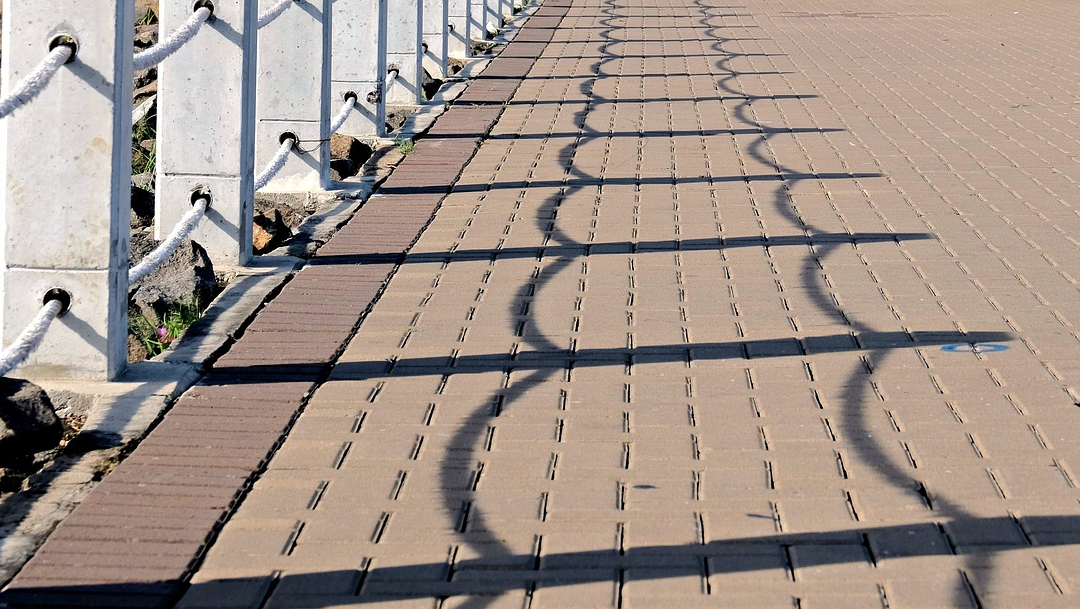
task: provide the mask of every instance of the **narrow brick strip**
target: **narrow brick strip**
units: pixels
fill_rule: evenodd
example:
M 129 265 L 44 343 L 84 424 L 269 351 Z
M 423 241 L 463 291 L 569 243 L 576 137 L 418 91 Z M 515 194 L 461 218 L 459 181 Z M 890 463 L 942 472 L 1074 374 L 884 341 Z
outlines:
M 274 453 L 313 390 L 326 377 L 341 350 L 455 182 L 470 157 L 493 125 L 565 15 L 569 3 L 547 2 L 440 119 L 379 190 L 258 315 L 239 340 L 198 385 L 186 392 L 145 440 L 91 492 L 85 501 L 63 522 L 0 596 L 0 607 L 172 607 L 215 536 Z

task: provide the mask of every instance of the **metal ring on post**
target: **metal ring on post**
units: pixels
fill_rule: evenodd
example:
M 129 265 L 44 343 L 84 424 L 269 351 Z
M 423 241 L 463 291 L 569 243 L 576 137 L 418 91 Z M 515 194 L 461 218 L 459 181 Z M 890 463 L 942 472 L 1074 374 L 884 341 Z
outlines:
M 192 13 L 202 8 L 205 8 L 210 11 L 212 19 L 215 10 L 215 6 L 212 0 L 196 0 L 192 7 Z
M 62 46 L 67 47 L 71 50 L 71 54 L 65 64 L 72 63 L 78 54 L 79 48 L 78 40 L 74 36 L 67 34 L 59 34 L 51 39 L 48 46 L 50 52 Z
M 211 208 L 213 201 L 213 197 L 209 190 L 202 186 L 198 186 L 192 191 L 190 199 L 192 206 L 197 205 L 200 200 L 205 200 L 207 209 Z
M 42 299 L 42 304 L 45 305 L 52 301 L 59 301 L 61 308 L 57 315 L 59 317 L 67 313 L 71 306 L 72 298 L 71 293 L 62 288 L 52 288 L 45 293 Z

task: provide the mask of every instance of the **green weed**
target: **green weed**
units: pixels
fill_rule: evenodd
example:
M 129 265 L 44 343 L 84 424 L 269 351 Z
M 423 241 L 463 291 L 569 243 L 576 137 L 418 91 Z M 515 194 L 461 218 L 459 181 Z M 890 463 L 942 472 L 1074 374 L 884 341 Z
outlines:
M 141 314 L 133 311 L 129 315 L 129 328 L 131 332 L 144 346 L 152 358 L 164 351 L 196 321 L 200 318 L 203 310 L 198 301 L 194 301 L 178 303 L 164 315 L 160 326 L 156 326 Z
M 407 155 L 414 151 L 415 143 L 411 139 L 407 138 L 399 138 L 394 141 L 394 144 L 399 152 L 401 152 L 403 155 Z

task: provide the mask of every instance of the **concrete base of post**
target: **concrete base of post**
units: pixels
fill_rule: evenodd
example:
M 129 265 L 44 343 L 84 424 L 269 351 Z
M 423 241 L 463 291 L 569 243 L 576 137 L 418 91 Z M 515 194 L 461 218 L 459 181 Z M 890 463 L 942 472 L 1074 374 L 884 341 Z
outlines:
M 55 287 L 69 292 L 73 304 L 67 313 L 53 321 L 36 353 L 15 374 L 28 376 L 112 379 L 126 367 L 130 199 L 133 0 L 52 0 L 45 11 L 37 0 L 4 0 L 3 90 L 5 94 L 44 59 L 60 34 L 76 39 L 77 55 L 59 70 L 37 98 L 0 122 L 0 173 L 3 177 L 3 208 L 0 217 L 0 298 L 3 312 L 0 321 L 3 346 L 10 345 L 42 307 L 44 294 Z

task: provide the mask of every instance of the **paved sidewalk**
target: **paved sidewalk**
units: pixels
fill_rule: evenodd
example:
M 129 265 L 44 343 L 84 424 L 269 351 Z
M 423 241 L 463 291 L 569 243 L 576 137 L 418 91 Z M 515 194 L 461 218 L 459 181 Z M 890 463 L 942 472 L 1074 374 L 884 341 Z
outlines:
M 202 406 L 267 434 L 289 433 L 234 512 L 233 482 L 204 531 L 226 510 L 231 516 L 206 553 L 182 552 L 181 580 L 197 565 L 178 607 L 392 607 L 396 608 L 811 607 L 1077 607 L 1080 593 L 1080 334 L 1076 330 L 1080 254 L 1080 4 L 1070 0 L 975 2 L 768 0 L 715 4 L 702 0 L 549 0 L 506 53 L 440 122 L 370 208 L 388 214 L 419 205 L 408 231 L 396 221 L 358 218 L 327 245 L 307 277 L 319 287 L 282 294 L 292 310 L 258 318 L 268 334 L 291 324 L 325 322 L 334 336 L 264 334 L 259 346 L 278 345 L 277 360 L 236 348 L 178 408 Z M 15 583 L 29 604 L 45 591 L 75 594 L 109 589 L 108 578 L 65 584 L 47 573 L 90 568 L 56 552 L 38 556 Z M 393 278 L 342 351 L 337 350 L 363 312 L 349 307 L 372 268 Z M 116 585 L 129 594 L 156 583 L 148 558 L 128 561 L 116 547 Z M 187 464 L 213 479 L 224 477 L 224 453 Z M 446 182 L 495 118 L 499 119 L 446 197 Z M 394 253 L 419 228 L 438 204 L 435 218 L 403 258 Z M 215 449 L 251 459 L 245 452 L 237 431 Z M 138 460 L 121 483 L 146 488 Z M 397 240 L 383 251 L 369 241 L 372 228 Z M 206 414 L 194 412 L 183 432 L 197 437 Z M 170 603 L 179 586 L 146 594 Z M 161 564 L 171 556 L 172 541 L 158 544 Z M 288 381 L 316 390 L 290 397 Z

